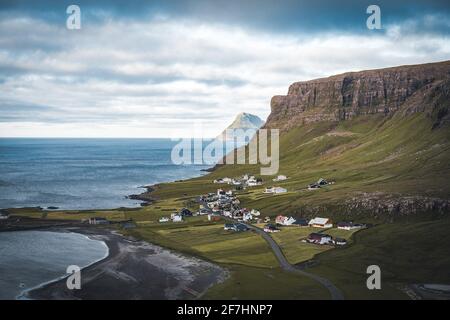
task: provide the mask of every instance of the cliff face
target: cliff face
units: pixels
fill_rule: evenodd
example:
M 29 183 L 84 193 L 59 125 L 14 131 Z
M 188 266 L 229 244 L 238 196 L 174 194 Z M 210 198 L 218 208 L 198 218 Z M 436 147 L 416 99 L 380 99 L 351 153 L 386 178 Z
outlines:
M 359 115 L 374 114 L 378 113 L 389 114 L 402 110 L 407 113 L 420 112 L 439 113 L 438 121 L 443 122 L 448 121 L 448 108 L 450 93 L 450 61 L 427 64 L 348 73 L 315 80 L 294 83 L 289 87 L 288 94 L 284 96 L 274 96 L 271 101 L 271 113 L 266 122 L 265 128 L 278 128 L 284 131 L 294 126 L 319 121 L 338 121 L 352 118 Z

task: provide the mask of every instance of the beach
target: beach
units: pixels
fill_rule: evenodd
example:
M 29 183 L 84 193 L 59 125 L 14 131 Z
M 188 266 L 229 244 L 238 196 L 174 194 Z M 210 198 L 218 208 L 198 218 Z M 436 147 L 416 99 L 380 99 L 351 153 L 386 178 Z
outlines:
M 200 259 L 179 254 L 146 242 L 124 237 L 113 230 L 107 228 L 85 227 L 77 227 L 54 228 L 47 230 L 57 232 L 76 232 L 87 236 L 91 239 L 104 242 L 108 247 L 109 253 L 105 258 L 92 264 L 81 270 L 81 290 L 68 290 L 65 277 L 25 292 L 18 298 L 22 299 L 44 300 L 51 299 L 68 300 L 127 299 L 199 299 L 208 288 L 217 283 L 225 280 L 228 275 L 226 270 L 218 266 Z

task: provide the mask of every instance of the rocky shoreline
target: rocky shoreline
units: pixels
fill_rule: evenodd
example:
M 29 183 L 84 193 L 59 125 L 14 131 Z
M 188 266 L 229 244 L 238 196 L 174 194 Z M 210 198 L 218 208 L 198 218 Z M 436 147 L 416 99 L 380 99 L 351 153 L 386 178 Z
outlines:
M 148 206 L 157 200 L 150 194 L 157 188 L 157 185 L 152 185 L 150 186 L 142 186 L 144 187 L 141 187 L 146 189 L 146 191 L 140 194 L 133 194 L 126 197 L 128 199 L 137 200 L 143 202 L 140 204 L 143 208 L 144 206 Z

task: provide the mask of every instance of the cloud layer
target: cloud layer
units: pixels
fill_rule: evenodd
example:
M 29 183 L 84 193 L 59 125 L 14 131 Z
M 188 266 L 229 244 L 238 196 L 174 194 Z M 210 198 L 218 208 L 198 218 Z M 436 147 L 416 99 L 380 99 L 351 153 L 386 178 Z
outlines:
M 406 64 L 422 63 L 450 59 L 450 50 L 447 20 L 436 14 L 385 25 L 383 31 L 354 32 L 336 29 L 309 34 L 305 32 L 282 32 L 253 28 L 238 24 L 206 22 L 190 17 L 176 19 L 163 15 L 132 19 L 113 19 L 108 15 L 94 22 L 82 21 L 82 30 L 67 30 L 63 24 L 35 15 L 15 15 L 0 19 L 0 127 L 0 136 L 150 137 L 188 136 L 193 134 L 193 124 L 202 125 L 202 136 L 215 136 L 228 125 L 236 114 L 245 111 L 266 118 L 270 111 L 270 98 L 276 94 L 285 94 L 290 83 L 344 72 Z M 361 18 L 364 22 L 366 17 L 362 12 Z

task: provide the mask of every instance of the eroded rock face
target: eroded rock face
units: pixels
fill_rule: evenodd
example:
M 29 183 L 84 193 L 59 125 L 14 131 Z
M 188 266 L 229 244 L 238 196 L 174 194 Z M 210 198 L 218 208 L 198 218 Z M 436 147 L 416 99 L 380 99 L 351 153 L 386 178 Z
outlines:
M 405 66 L 375 70 L 347 73 L 326 78 L 294 83 L 289 87 L 288 94 L 284 96 L 274 96 L 271 101 L 271 112 L 265 127 L 270 128 L 278 128 L 284 131 L 292 127 L 307 123 L 322 121 L 339 121 L 349 119 L 359 115 L 376 114 L 391 114 L 404 108 L 407 113 L 428 111 L 432 113 L 436 107 L 436 101 L 448 100 L 450 84 L 450 61 L 411 66 Z

